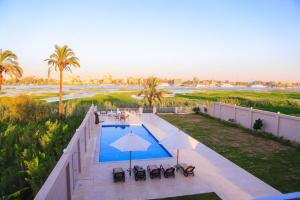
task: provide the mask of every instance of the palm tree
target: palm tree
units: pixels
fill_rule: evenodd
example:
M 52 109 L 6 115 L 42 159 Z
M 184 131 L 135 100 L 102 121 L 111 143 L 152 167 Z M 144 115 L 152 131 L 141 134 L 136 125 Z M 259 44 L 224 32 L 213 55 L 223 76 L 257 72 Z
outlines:
M 163 98 L 163 94 L 166 92 L 162 90 L 158 90 L 157 87 L 159 84 L 159 79 L 155 77 L 150 77 L 145 84 L 143 89 L 139 92 L 138 96 L 142 96 L 143 95 L 145 100 L 148 102 L 149 107 L 153 108 L 154 103 L 158 101 L 161 102 L 162 98 Z
M 4 80 L 4 74 L 8 75 L 11 78 L 18 78 L 22 77 L 23 73 L 23 71 L 19 65 L 17 59 L 17 57 L 12 51 L 8 50 L 2 51 L 2 49 L 0 49 L 0 90 L 1 92 L 1 87 Z
M 62 117 L 63 115 L 62 93 L 63 73 L 64 70 L 72 72 L 71 71 L 71 67 L 79 68 L 80 67 L 79 60 L 75 55 L 72 49 L 65 45 L 62 47 L 55 45 L 55 52 L 49 56 L 51 58 L 44 60 L 47 61 L 49 66 L 48 73 L 48 79 L 50 76 L 51 70 L 59 71 L 60 76 L 59 87 L 60 85 L 59 92 L 59 117 Z

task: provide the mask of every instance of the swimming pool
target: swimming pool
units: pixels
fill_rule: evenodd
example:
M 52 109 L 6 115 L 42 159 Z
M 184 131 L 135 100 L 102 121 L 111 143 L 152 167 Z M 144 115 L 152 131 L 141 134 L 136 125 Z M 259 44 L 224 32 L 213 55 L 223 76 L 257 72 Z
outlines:
M 132 152 L 132 160 L 148 159 L 155 158 L 163 158 L 172 157 L 170 153 L 163 147 L 147 128 L 143 125 L 102 125 L 102 131 L 100 139 L 100 145 L 99 162 L 121 161 L 125 160 L 129 160 L 129 152 L 122 152 L 115 148 L 109 145 L 121 137 L 132 131 L 132 132 L 146 140 L 151 143 L 147 151 L 138 151 Z

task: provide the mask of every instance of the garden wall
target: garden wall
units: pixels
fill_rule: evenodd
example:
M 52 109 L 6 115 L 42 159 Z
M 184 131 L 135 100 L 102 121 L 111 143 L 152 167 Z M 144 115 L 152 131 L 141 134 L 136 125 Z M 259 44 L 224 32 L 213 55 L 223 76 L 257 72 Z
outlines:
M 211 116 L 227 121 L 234 121 L 244 127 L 252 129 L 253 125 L 256 120 L 260 118 L 263 122 L 263 126 L 262 130 L 273 134 L 277 136 L 285 138 L 300 143 L 300 117 L 296 117 L 282 114 L 265 111 L 249 108 L 234 105 L 230 105 L 217 102 L 213 102 L 210 107 L 200 106 L 201 112 L 209 114 Z

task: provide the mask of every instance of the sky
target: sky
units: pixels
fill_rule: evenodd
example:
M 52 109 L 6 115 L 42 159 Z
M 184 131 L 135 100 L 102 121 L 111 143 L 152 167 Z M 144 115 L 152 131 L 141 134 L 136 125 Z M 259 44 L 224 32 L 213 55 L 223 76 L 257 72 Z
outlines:
M 175 78 L 190 79 L 197 77 L 202 80 L 209 79 L 240 81 L 266 80 L 285 81 L 300 81 L 300 0 L 180 0 L 108 0 L 104 1 L 54 0 L 0 0 L 0 48 L 12 50 L 18 56 L 20 65 L 24 71 L 24 76 L 32 75 L 46 77 L 48 67 L 45 61 L 54 50 L 54 44 L 62 45 L 66 44 L 71 47 L 80 60 L 81 68 L 73 70 L 73 75 L 78 75 L 82 78 L 102 78 L 105 73 L 111 73 L 115 79 L 127 76 L 158 76 L 164 78 Z

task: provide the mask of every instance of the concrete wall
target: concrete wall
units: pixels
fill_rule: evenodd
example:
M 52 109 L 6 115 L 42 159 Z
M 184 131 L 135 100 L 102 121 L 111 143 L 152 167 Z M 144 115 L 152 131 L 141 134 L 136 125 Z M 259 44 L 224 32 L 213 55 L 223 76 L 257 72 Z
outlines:
M 277 136 L 282 137 L 281 136 L 292 141 L 300 142 L 300 117 L 289 116 L 283 114 L 270 112 L 249 108 L 239 106 L 231 105 L 215 102 L 210 105 L 212 106 L 207 107 L 207 111 L 206 113 L 214 117 L 227 121 L 230 119 L 232 119 L 237 123 L 244 127 L 252 129 L 254 122 L 259 118 L 263 120 L 263 130 L 267 132 L 271 133 Z M 200 106 L 201 112 L 205 112 L 204 111 L 205 106 Z
M 98 108 L 95 106 L 91 106 L 84 119 L 79 127 L 76 131 L 68 145 L 63 154 L 50 174 L 35 198 L 35 200 L 60 200 L 71 199 L 72 192 L 75 188 L 78 173 L 80 173 L 85 170 L 85 166 L 86 167 L 82 161 L 84 159 L 85 153 L 88 147 L 89 140 L 92 133 L 95 128 L 95 118 L 94 113 Z

